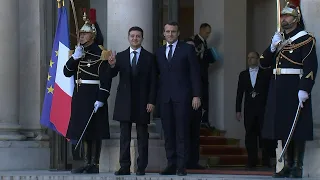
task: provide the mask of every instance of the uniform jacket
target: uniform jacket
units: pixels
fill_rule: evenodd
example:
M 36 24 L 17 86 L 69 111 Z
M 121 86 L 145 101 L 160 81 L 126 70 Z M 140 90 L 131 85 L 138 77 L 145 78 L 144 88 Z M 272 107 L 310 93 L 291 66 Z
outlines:
M 71 115 L 69 125 L 67 132 L 67 138 L 78 140 L 88 121 L 93 111 L 95 101 L 100 101 L 104 103 L 104 106 L 98 109 L 97 113 L 94 113 L 85 134 L 84 139 L 91 140 L 97 140 L 109 138 L 108 106 L 107 102 L 110 92 L 112 78 L 111 77 L 111 72 L 109 63 L 105 60 L 101 60 L 101 56 L 107 51 L 100 47 L 95 43 L 83 49 L 86 53 L 82 59 L 74 60 L 71 56 L 64 67 L 64 75 L 67 77 L 72 77 L 75 79 L 75 83 L 71 106 Z M 98 80 L 101 84 L 89 84 L 81 83 L 81 80 Z

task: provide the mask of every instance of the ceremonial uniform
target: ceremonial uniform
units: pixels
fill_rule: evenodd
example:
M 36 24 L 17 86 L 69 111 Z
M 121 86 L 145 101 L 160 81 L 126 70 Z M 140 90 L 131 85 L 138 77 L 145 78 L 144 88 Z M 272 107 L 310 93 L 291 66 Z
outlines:
M 72 140 L 79 140 L 90 118 L 90 121 L 82 139 L 84 147 L 84 166 L 72 171 L 74 173 L 98 173 L 99 171 L 98 165 L 100 156 L 102 139 L 106 139 L 110 138 L 109 130 L 108 109 L 107 100 L 110 94 L 111 82 L 112 82 L 111 69 L 107 59 L 111 52 L 106 50 L 94 42 L 93 43 L 85 47 L 78 46 L 64 67 L 64 75 L 67 77 L 73 77 L 75 80 L 75 85 L 72 98 L 71 111 L 71 115 L 66 137 Z M 87 20 L 79 32 L 88 33 L 93 33 L 96 38 L 96 30 L 92 21 Z M 73 55 L 80 52 L 80 55 Z M 95 105 L 100 104 L 99 107 Z
M 298 177 L 302 176 L 302 169 L 305 145 L 305 141 L 313 140 L 313 126 L 311 93 L 315 80 L 318 65 L 315 44 L 315 38 L 304 30 L 299 24 L 298 27 L 289 33 L 284 33 L 284 39 L 275 52 L 272 52 L 270 46 L 265 50 L 261 57 L 261 65 L 264 67 L 271 67 L 273 70 L 273 75 L 271 79 L 265 115 L 265 119 L 263 129 L 263 136 L 268 139 L 281 140 L 284 144 L 290 132 L 297 110 L 299 103 L 298 93 L 303 91 L 309 94 L 309 98 L 303 103 L 303 107 L 298 115 L 298 119 L 297 124 L 287 151 L 285 154 L 285 168 L 274 176 L 279 177 Z M 281 12 L 284 14 L 297 13 L 294 9 L 287 7 Z

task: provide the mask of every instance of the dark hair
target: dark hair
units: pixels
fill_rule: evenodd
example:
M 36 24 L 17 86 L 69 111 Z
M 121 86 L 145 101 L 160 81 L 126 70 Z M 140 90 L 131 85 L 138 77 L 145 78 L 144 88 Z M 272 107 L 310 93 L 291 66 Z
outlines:
M 142 28 L 141 28 L 137 26 L 133 26 L 135 27 L 131 27 L 128 32 L 128 36 L 129 35 L 131 31 L 140 31 L 142 35 L 143 38 L 143 32 Z
M 258 58 L 260 58 L 260 54 L 256 51 L 251 51 L 247 54 L 253 53 L 256 54 Z
M 176 26 L 178 27 L 178 32 L 180 28 L 179 25 L 179 23 L 175 21 L 171 21 L 167 23 L 163 26 L 167 25 Z
M 200 29 L 208 27 L 211 28 L 211 26 L 207 23 L 203 23 L 200 25 Z

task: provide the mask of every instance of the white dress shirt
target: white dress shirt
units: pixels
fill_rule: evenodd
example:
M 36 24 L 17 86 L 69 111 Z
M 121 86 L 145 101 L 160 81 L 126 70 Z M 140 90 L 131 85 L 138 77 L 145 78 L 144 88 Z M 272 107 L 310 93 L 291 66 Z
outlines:
M 176 41 L 172 44 L 172 56 L 170 57 L 173 57 L 174 52 L 178 42 L 178 40 Z M 167 41 L 166 48 L 166 56 L 168 59 L 168 54 L 170 50 L 169 44 L 170 45 Z
M 249 70 L 250 76 L 252 87 L 255 87 L 256 82 L 257 74 L 259 70 L 259 69 L 258 65 L 257 67 L 256 67 L 251 68 L 250 66 Z
M 141 52 L 141 47 L 135 50 L 130 47 L 130 63 L 132 66 L 132 60 L 134 56 L 133 50 L 134 51 L 138 52 L 136 54 L 136 64 L 138 64 L 139 57 Z

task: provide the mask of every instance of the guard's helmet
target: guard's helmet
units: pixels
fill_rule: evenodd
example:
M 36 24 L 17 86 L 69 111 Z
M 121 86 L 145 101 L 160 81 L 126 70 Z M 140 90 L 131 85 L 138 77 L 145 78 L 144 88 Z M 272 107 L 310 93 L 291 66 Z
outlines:
M 92 33 L 94 35 L 94 39 L 96 36 L 96 29 L 95 25 L 96 17 L 96 10 L 94 9 L 90 9 L 90 16 L 88 19 L 85 8 L 84 11 L 83 17 L 84 23 L 85 24 L 81 27 L 80 32 L 81 33 Z
M 300 26 L 300 27 L 304 28 L 304 25 L 302 16 L 300 8 L 300 0 L 290 0 L 286 3 L 288 4 L 282 9 L 281 14 L 282 15 L 289 15 L 293 16 Z

